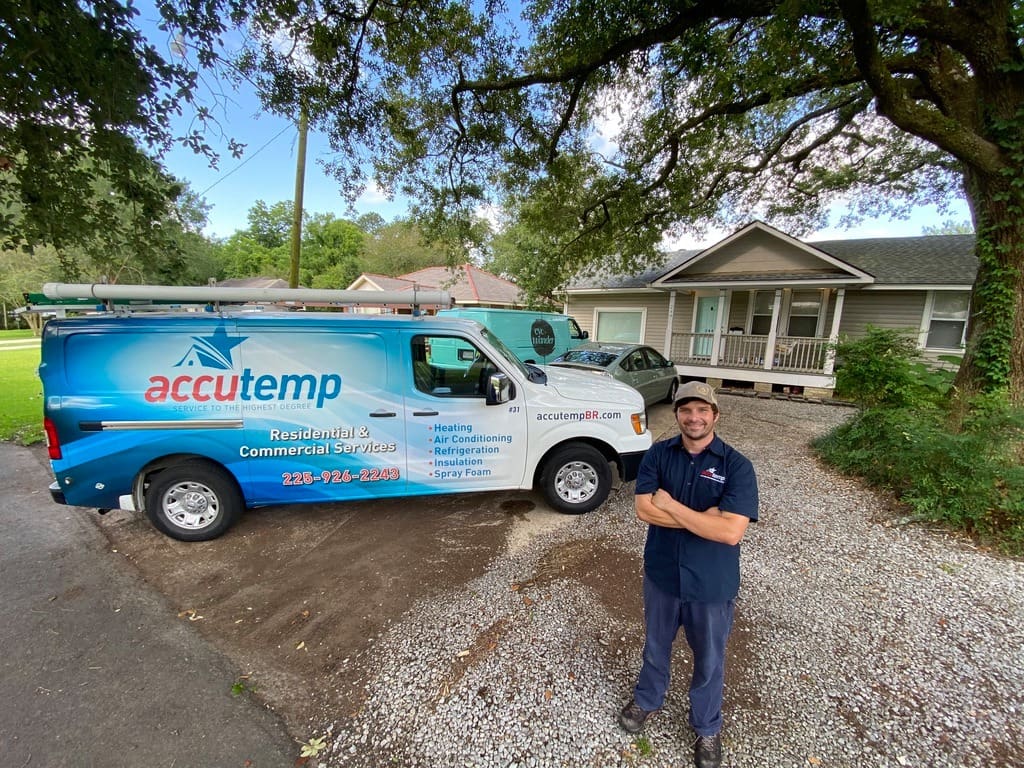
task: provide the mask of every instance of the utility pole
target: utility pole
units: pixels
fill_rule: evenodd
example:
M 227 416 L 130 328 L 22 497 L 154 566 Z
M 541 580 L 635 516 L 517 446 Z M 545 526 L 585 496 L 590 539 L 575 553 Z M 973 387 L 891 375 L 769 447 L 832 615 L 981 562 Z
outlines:
M 300 110 L 298 130 L 298 144 L 295 186 L 293 218 L 291 238 L 291 256 L 289 286 L 293 288 L 298 288 L 301 248 L 303 201 L 308 125 L 308 119 L 304 105 Z

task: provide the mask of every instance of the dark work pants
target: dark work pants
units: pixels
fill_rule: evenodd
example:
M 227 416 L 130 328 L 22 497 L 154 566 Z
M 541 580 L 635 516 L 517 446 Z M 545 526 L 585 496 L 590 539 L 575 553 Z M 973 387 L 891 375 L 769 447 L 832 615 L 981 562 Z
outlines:
M 672 645 L 681 626 L 693 654 L 693 674 L 689 691 L 690 710 L 690 724 L 699 736 L 713 736 L 721 730 L 725 651 L 733 619 L 734 601 L 719 603 L 704 603 L 685 601 L 661 591 L 645 576 L 643 586 L 646 635 L 642 666 L 633 696 L 638 706 L 649 711 L 661 708 L 669 685 Z

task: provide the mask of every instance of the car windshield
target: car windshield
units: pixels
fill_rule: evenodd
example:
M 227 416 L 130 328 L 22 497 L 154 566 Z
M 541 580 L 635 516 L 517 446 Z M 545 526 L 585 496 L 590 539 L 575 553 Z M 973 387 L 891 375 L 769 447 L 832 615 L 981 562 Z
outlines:
M 591 365 L 602 367 L 608 367 L 617 358 L 617 354 L 597 350 L 581 349 L 567 351 L 557 359 L 554 363 L 571 363 Z

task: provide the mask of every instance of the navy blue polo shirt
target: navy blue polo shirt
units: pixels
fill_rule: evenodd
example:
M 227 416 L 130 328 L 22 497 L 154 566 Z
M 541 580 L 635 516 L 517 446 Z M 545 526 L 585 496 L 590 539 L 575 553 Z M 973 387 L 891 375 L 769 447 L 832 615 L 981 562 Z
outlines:
M 646 453 L 640 465 L 635 487 L 636 495 L 650 494 L 662 488 L 676 500 L 699 512 L 715 506 L 723 511 L 743 515 L 756 522 L 759 500 L 755 473 L 751 461 L 716 436 L 699 455 L 692 455 L 683 447 L 681 435 L 655 443 Z M 650 525 L 644 555 L 645 573 L 660 590 L 687 601 L 706 602 L 724 602 L 735 598 L 738 593 L 740 577 L 740 545 L 730 545 L 705 539 L 686 530 Z

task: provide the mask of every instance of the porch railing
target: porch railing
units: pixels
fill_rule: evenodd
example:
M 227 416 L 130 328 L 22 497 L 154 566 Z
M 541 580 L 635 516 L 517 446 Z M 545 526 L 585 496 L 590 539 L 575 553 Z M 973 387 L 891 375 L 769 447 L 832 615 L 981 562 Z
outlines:
M 767 335 L 729 334 L 721 335 L 717 365 L 719 367 L 759 369 L 805 373 L 824 373 L 829 342 L 828 338 L 818 338 L 783 336 L 776 337 L 774 348 L 769 351 Z M 677 364 L 711 366 L 714 333 L 672 333 L 670 358 Z

